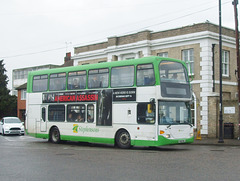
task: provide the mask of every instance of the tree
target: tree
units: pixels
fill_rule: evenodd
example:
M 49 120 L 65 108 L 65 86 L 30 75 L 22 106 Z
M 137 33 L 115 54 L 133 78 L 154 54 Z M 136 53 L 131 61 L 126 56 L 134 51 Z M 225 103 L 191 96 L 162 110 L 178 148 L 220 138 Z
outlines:
M 10 95 L 10 91 L 7 87 L 8 82 L 8 78 L 6 74 L 6 70 L 4 66 L 3 60 L 0 60 L 0 118 L 1 118 L 5 116 L 16 116 L 17 114 L 17 97 L 15 96 Z

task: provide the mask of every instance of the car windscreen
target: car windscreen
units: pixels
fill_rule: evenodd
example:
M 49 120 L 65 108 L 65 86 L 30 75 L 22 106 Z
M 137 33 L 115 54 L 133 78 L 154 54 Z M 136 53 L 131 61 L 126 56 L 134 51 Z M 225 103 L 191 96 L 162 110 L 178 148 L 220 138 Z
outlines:
M 7 123 L 20 123 L 22 122 L 18 119 L 5 119 L 4 122 Z

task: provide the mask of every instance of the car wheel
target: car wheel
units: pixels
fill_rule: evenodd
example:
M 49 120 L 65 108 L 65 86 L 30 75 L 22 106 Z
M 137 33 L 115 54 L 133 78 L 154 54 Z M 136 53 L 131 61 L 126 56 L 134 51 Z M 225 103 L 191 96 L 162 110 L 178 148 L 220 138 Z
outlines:
M 119 148 L 121 148 L 126 149 L 131 147 L 131 138 L 129 133 L 125 130 L 122 130 L 118 132 L 116 138 L 116 143 Z
M 58 128 L 56 127 L 55 127 L 51 129 L 50 136 L 50 140 L 52 143 L 56 143 L 56 144 L 60 143 L 61 139 L 60 141 L 60 133 Z

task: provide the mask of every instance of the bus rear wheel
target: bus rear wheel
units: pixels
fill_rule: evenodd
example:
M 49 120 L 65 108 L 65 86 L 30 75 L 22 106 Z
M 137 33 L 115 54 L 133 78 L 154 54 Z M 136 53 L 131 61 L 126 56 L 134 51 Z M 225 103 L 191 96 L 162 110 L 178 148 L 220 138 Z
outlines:
M 126 149 L 131 147 L 131 138 L 129 133 L 125 130 L 122 130 L 118 132 L 116 138 L 116 143 L 119 148 Z
M 58 128 L 57 127 L 53 127 L 51 130 L 50 135 L 50 141 L 53 143 L 57 143 L 55 144 L 60 143 L 61 139 L 60 141 L 60 133 Z

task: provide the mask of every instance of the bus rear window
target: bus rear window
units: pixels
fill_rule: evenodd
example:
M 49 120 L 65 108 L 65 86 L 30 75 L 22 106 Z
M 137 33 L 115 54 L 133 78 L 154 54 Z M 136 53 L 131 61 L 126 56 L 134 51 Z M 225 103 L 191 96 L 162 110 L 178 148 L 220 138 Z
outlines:
M 40 75 L 38 76 L 34 76 L 33 79 L 33 85 L 32 90 L 33 92 L 37 92 L 46 91 L 47 90 L 48 80 L 48 75 Z
M 134 84 L 134 66 L 125 66 L 123 67 L 116 67 L 112 68 L 111 73 L 111 87 L 116 87 L 133 86 Z

